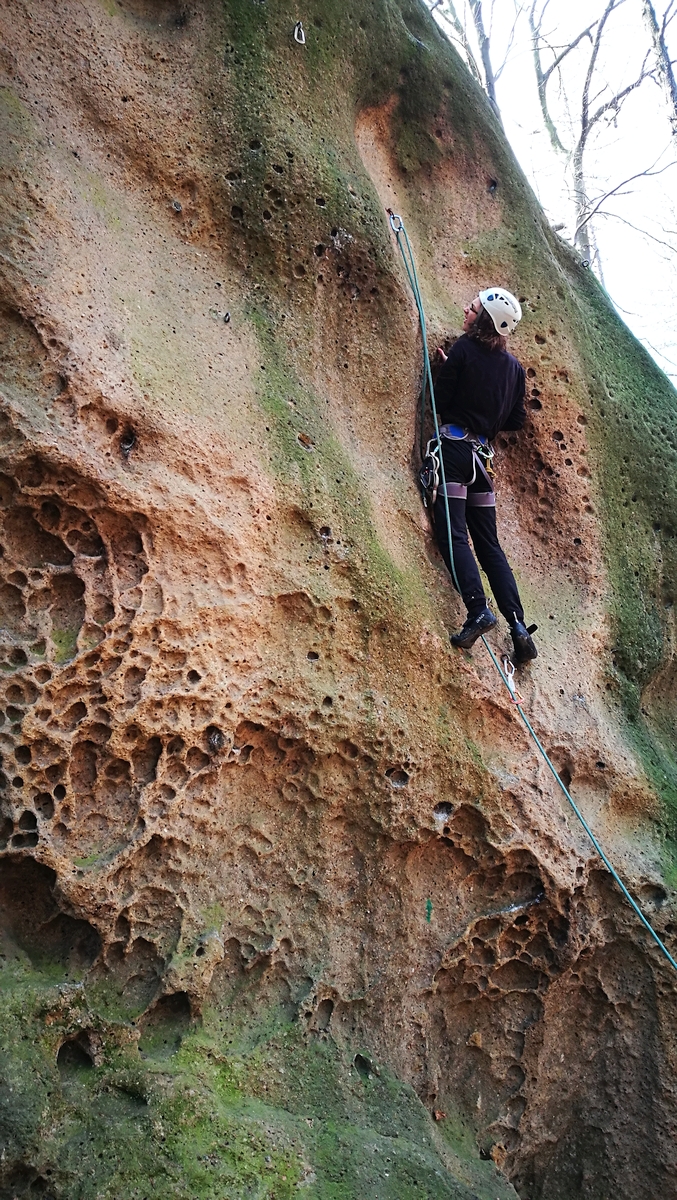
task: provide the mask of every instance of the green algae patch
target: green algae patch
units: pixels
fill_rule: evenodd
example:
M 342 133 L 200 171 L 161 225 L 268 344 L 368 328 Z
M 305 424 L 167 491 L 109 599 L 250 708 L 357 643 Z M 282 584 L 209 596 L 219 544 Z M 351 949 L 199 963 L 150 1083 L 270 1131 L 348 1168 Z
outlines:
M 0 1185 L 9 1195 L 48 1194 L 56 1200 L 157 1200 L 190 1196 L 194 1200 L 288 1200 L 300 1194 L 316 1200 L 361 1200 L 366 1196 L 395 1200 L 464 1200 L 515 1196 L 505 1181 L 494 1180 L 493 1163 L 482 1163 L 470 1144 L 464 1149 L 475 1165 L 455 1176 L 433 1124 L 412 1089 L 375 1064 L 371 1056 L 343 1051 L 326 1035 L 311 1035 L 277 1009 L 252 1026 L 237 1007 L 205 1011 L 200 1028 L 193 1019 L 184 1022 L 168 1052 L 160 1053 L 140 1022 L 106 1020 L 97 1009 L 95 991 L 57 978 L 60 971 L 35 970 L 24 953 L 5 954 L 0 972 L 0 1059 L 3 1082 L 0 1099 L 4 1152 L 0 1170 Z
M 605 294 L 591 275 L 583 273 L 577 291 L 579 351 L 587 369 L 589 389 L 588 419 L 602 502 L 605 554 L 612 589 L 611 610 L 615 631 L 611 685 L 622 701 L 627 720 L 627 735 L 656 790 L 665 800 L 672 837 L 677 829 L 677 761 L 674 753 L 676 692 L 670 645 L 677 576 L 677 391 L 625 326 L 620 323 Z
M 77 642 L 79 629 L 73 629 L 53 630 L 51 634 L 51 639 L 55 648 L 54 661 L 60 665 L 72 659 L 75 655 L 77 651 Z

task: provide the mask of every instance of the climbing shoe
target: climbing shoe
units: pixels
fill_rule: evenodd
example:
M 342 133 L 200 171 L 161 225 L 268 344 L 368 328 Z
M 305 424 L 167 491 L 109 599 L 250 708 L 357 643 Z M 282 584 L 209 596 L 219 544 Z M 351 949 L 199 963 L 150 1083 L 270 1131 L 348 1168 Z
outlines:
M 457 647 L 467 649 L 471 648 L 479 637 L 494 627 L 497 623 L 497 618 L 486 606 L 476 617 L 467 619 L 463 627 L 458 633 L 451 635 L 451 644 Z
M 513 640 L 514 648 L 513 658 L 515 665 L 518 665 L 534 659 L 538 656 L 538 652 L 531 635 L 538 627 L 534 624 L 527 628 L 522 622 L 516 621 L 511 627 L 511 635 Z

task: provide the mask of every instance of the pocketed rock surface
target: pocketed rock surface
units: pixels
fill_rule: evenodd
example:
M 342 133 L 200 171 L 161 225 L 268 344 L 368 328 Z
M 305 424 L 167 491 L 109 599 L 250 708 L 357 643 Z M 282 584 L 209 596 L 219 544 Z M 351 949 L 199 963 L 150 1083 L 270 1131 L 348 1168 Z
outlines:
M 612 312 L 596 282 L 546 224 L 487 104 L 453 51 L 415 0 L 312 0 L 303 12 L 285 2 L 159 0 L 0 1 L 0 452 L 2 1053 L 0 1195 L 58 1200 L 133 1200 L 138 1197 L 552 1200 L 675 1197 L 675 974 L 622 898 L 540 759 L 486 651 L 452 652 L 447 635 L 463 618 L 432 540 L 416 487 L 421 349 L 417 318 L 384 208 L 403 214 L 417 260 L 433 346 L 460 333 L 463 302 L 493 280 L 513 288 L 525 310 L 513 347 L 527 369 L 529 421 L 520 435 L 501 435 L 496 451 L 500 531 L 537 633 L 539 658 L 518 676 L 525 710 L 567 786 L 669 949 L 676 956 L 674 559 L 677 530 L 675 392 Z M 511 643 L 502 626 L 490 640 L 499 659 Z

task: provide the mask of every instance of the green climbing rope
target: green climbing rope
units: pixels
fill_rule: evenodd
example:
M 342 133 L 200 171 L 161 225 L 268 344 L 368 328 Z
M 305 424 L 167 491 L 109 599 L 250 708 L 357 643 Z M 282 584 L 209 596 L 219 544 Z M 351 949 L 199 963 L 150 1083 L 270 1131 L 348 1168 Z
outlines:
M 530 736 L 602 861 L 639 919 L 673 968 L 677 971 L 677 963 L 639 907 L 603 850 L 599 842 L 568 790 L 552 762 L 524 711 L 516 692 L 511 672 L 502 668 L 486 637 L 482 634 L 482 640 Z M 425 313 L 412 249 L 402 218 L 387 209 L 391 228 L 396 238 L 417 308 L 423 344 L 424 368 L 424 379 L 422 397 L 421 428 L 422 432 L 426 389 L 428 388 L 436 438 L 440 439 L 438 418 L 427 339 Z M 456 590 L 460 592 L 454 561 L 450 514 L 442 454 L 440 453 L 440 467 L 452 576 Z
M 433 380 L 427 341 L 427 333 L 425 315 L 412 248 L 402 219 L 388 209 L 389 220 L 400 250 L 409 282 L 417 307 L 423 343 L 424 369 L 424 377 L 422 393 L 421 420 L 421 439 L 423 435 L 424 407 L 427 383 L 429 391 L 436 438 L 441 446 L 437 409 L 435 401 Z M 456 572 L 453 553 L 449 501 L 446 489 L 446 480 L 443 457 L 440 451 L 439 462 L 448 538 L 452 578 L 457 592 L 461 592 Z

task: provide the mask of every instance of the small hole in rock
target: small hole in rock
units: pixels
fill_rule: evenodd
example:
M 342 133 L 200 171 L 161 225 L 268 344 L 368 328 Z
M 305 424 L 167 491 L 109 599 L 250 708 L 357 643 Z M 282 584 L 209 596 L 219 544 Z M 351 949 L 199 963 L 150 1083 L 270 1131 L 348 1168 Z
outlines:
M 212 725 L 208 727 L 206 732 L 208 745 L 211 752 L 215 753 L 221 750 L 225 744 L 225 738 L 223 732 L 217 727 Z
M 403 788 L 408 784 L 410 776 L 403 768 L 389 768 L 385 773 L 392 786 L 396 788 Z
M 61 1073 L 68 1074 L 90 1069 L 94 1066 L 91 1055 L 78 1039 L 70 1039 L 62 1044 L 57 1055 L 57 1065 Z
M 373 1070 L 371 1061 L 363 1055 L 358 1053 L 353 1060 L 355 1068 L 362 1079 L 369 1079 Z
M 319 1029 L 324 1031 L 328 1029 L 333 1011 L 334 1007 L 334 1003 L 331 999 L 327 998 L 319 1003 L 316 1016 L 316 1024 Z
M 128 458 L 137 441 L 135 431 L 129 426 L 122 434 L 120 438 L 120 449 L 124 457 Z
M 319 654 L 315 651 L 308 651 L 307 658 L 311 661 L 317 661 L 319 658 Z
M 54 797 L 59 801 L 63 800 L 66 795 L 66 789 L 61 783 L 54 788 Z
M 201 680 L 201 676 L 196 670 L 192 670 L 188 672 L 188 681 L 191 683 L 196 683 Z
M 43 819 L 51 819 L 54 814 L 54 803 L 51 794 L 47 792 L 40 792 L 35 798 L 34 803 L 37 811 Z

